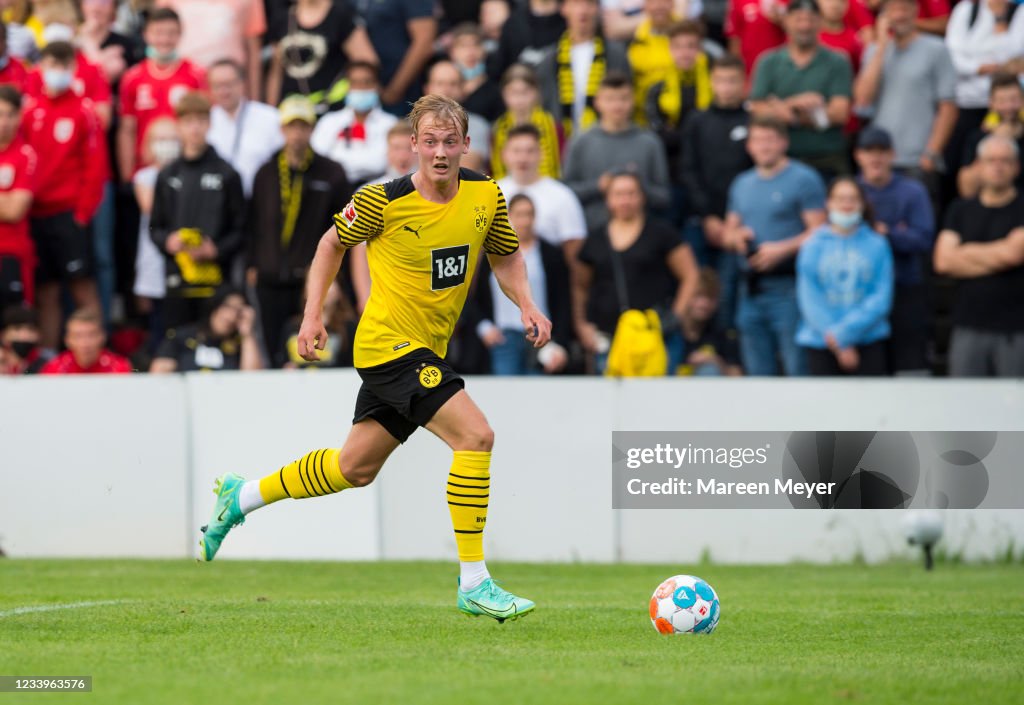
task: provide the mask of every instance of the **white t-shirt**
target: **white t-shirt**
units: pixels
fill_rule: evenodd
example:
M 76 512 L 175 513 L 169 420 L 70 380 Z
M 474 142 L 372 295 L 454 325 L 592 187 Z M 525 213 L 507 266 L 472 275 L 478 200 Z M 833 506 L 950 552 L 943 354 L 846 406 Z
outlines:
M 532 184 L 522 187 L 509 176 L 497 181 L 508 203 L 518 193 L 526 194 L 534 204 L 535 214 L 534 229 L 538 236 L 554 246 L 561 247 L 566 241 L 586 238 L 587 232 L 583 209 L 577 197 L 569 187 L 557 180 L 547 177 L 543 177 Z
M 232 165 L 241 177 L 244 193 L 247 199 L 251 194 L 254 179 L 258 170 L 276 153 L 284 146 L 278 110 L 270 105 L 244 99 L 233 118 L 220 106 L 215 106 L 211 109 L 210 126 L 207 136 L 208 143 L 214 147 L 220 157 Z
M 530 289 L 539 310 L 546 317 L 550 318 L 547 303 L 546 278 L 539 244 L 535 242 L 531 248 L 520 248 L 525 262 Z M 501 290 L 493 271 L 490 275 L 490 285 L 494 308 L 492 321 L 494 325 L 503 330 L 523 331 L 520 310 Z M 478 328 L 478 334 L 486 329 L 486 319 Z
M 138 246 L 135 267 L 135 279 L 133 289 L 134 295 L 155 299 L 164 299 L 166 292 L 165 256 L 153 242 L 150 235 L 150 214 L 141 212 L 138 236 Z M 139 170 L 132 179 L 135 184 L 154 191 L 159 169 L 155 166 L 150 166 Z
M 317 153 L 329 157 L 343 167 L 350 183 L 362 183 L 387 171 L 387 134 L 398 118 L 378 108 L 370 110 L 363 124 L 363 136 L 354 135 L 355 112 L 347 107 L 341 110 L 327 113 L 318 121 L 311 138 L 311 146 Z
M 570 50 L 570 58 L 574 84 L 574 94 L 573 119 L 574 129 L 578 129 L 586 103 L 587 90 L 591 68 L 595 55 L 595 49 L 593 40 L 579 44 L 573 45 Z

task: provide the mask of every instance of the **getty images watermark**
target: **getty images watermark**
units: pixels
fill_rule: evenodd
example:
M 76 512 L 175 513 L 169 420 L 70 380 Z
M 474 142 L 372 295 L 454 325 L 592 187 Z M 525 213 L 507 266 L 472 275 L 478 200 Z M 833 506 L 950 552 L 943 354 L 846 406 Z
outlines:
M 613 502 L 615 508 L 839 508 L 843 509 L 932 508 L 1024 508 L 1024 432 L 613 432 Z

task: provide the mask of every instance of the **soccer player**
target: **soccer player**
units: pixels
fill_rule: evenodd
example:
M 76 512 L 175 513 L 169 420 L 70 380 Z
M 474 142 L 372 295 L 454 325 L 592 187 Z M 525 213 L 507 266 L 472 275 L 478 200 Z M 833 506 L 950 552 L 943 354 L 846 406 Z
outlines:
M 312 362 L 328 339 L 320 314 L 327 289 L 336 276 L 346 250 L 365 241 L 373 286 L 355 337 L 354 361 L 363 383 L 356 400 L 353 426 L 342 448 L 316 450 L 260 480 L 247 481 L 231 472 L 218 478 L 215 489 L 218 498 L 201 544 L 204 559 L 212 560 L 228 532 L 255 509 L 283 499 L 321 496 L 370 484 L 392 452 L 421 425 L 443 440 L 454 451 L 446 492 L 461 564 L 457 607 L 466 614 L 491 616 L 501 622 L 533 611 L 534 603 L 503 590 L 489 577 L 482 546 L 490 486 L 489 471 L 494 434 L 481 411 L 464 390 L 464 382 L 443 359 L 461 310 L 482 248 L 504 293 L 519 307 L 527 339 L 538 349 L 550 340 L 551 324 L 533 302 L 517 237 L 509 223 L 505 199 L 494 180 L 459 166 L 469 147 L 467 112 L 455 100 L 432 94 L 418 99 L 410 114 L 413 148 L 420 162 L 416 173 L 382 184 L 364 186 L 334 219 L 336 225 L 321 238 L 309 273 L 305 313 L 298 339 L 300 355 Z

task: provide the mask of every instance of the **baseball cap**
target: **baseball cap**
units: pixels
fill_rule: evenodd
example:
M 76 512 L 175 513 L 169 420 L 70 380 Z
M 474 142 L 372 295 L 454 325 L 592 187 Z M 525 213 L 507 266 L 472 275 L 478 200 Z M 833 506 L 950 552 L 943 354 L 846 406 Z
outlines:
M 285 99 L 279 106 L 280 124 L 286 125 L 296 120 L 300 120 L 310 125 L 315 125 L 317 121 L 317 117 L 313 104 L 306 97 L 299 95 L 293 95 Z
M 861 131 L 856 145 L 858 149 L 883 149 L 887 150 L 892 149 L 892 141 L 889 133 L 885 130 L 879 127 L 869 126 Z
M 793 0 L 786 6 L 786 15 L 801 10 L 807 10 L 819 15 L 820 15 L 820 9 L 816 1 L 817 0 Z

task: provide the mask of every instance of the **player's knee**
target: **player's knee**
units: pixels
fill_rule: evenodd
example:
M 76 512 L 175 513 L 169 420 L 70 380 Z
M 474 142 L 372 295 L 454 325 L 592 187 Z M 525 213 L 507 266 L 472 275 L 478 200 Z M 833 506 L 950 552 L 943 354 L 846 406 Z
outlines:
M 495 435 L 491 427 L 486 423 L 475 428 L 469 429 L 466 433 L 463 440 L 464 450 L 490 452 L 493 447 Z
M 341 469 L 343 475 L 348 482 L 355 488 L 365 487 L 374 481 L 381 468 L 380 463 L 362 463 L 349 466 L 343 465 Z

